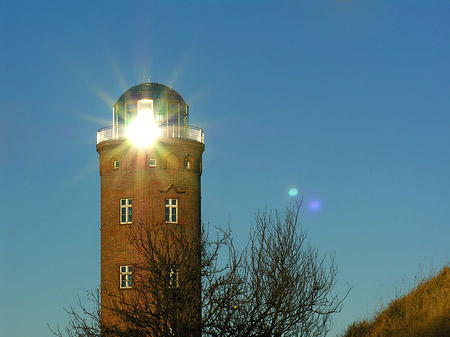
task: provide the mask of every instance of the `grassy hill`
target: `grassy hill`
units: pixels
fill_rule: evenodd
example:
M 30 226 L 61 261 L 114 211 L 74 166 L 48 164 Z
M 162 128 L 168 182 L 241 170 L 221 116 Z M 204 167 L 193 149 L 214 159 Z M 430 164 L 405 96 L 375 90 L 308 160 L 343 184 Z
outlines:
M 343 337 L 434 337 L 450 337 L 450 267 L 446 266 L 435 276 L 427 280 L 422 282 L 417 286 L 408 294 L 394 300 L 371 320 L 365 320 L 356 322 L 349 326 Z

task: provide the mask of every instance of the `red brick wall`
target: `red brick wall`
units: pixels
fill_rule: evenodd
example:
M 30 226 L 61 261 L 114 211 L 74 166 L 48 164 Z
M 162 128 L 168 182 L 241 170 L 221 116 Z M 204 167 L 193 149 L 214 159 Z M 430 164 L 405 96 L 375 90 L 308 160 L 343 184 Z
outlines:
M 106 301 L 110 295 L 118 294 L 122 291 L 119 282 L 119 265 L 134 265 L 137 256 L 129 242 L 129 232 L 138 230 L 139 226 L 146 225 L 184 226 L 185 232 L 193 238 L 199 238 L 201 230 L 201 166 L 204 144 L 188 140 L 167 138 L 160 141 L 150 148 L 144 149 L 138 149 L 124 140 L 105 141 L 97 145 L 97 150 L 99 154 L 101 182 L 101 281 L 102 301 Z M 178 225 L 165 225 L 165 198 L 178 199 Z M 132 198 L 133 210 L 133 224 L 120 224 L 120 199 Z M 106 322 L 114 320 L 106 311 L 102 313 L 102 319 Z M 186 169 L 184 163 L 185 159 L 192 160 L 192 169 Z M 148 158 L 156 159 L 156 167 L 149 167 Z M 119 169 L 113 169 L 113 160 L 119 160 Z

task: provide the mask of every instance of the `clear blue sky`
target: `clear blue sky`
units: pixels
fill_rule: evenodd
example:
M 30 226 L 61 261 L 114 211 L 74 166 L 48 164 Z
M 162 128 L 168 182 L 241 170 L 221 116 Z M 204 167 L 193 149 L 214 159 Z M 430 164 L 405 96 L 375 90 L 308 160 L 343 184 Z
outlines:
M 75 303 L 78 295 L 99 285 L 100 265 L 100 182 L 96 144 L 96 129 L 112 124 L 112 104 L 127 89 L 148 79 L 174 87 L 190 105 L 191 123 L 205 129 L 202 220 L 217 225 L 226 225 L 229 219 L 239 245 L 245 242 L 254 213 L 263 207 L 282 208 L 292 199 L 287 192 L 296 187 L 306 200 L 301 219 L 313 245 L 323 252 L 335 252 L 339 271 L 339 292 L 343 292 L 347 283 L 354 287 L 341 314 L 335 315 L 333 337 L 354 320 L 367 317 L 405 282 L 410 284 L 418 271 L 438 270 L 450 260 L 450 1 L 371 1 L 367 0 L 291 1 L 177 1 L 0 1 L 0 114 L 0 187 L 0 266 L 1 270 L 0 307 L 1 335 L 6 337 L 49 336 L 46 324 L 67 323 L 63 308 Z

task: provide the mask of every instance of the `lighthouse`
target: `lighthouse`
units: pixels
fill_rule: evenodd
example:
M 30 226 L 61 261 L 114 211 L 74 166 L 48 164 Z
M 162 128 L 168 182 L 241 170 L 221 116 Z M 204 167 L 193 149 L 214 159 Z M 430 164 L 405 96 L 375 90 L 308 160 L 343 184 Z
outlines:
M 204 149 L 204 133 L 202 129 L 189 124 L 189 107 L 181 95 L 173 89 L 163 84 L 147 82 L 132 87 L 123 93 L 113 106 L 112 125 L 98 130 L 96 149 L 99 155 L 99 162 L 101 181 L 101 281 L 102 323 L 107 324 L 117 323 L 118 319 L 109 306 L 117 299 L 125 299 L 135 292 L 144 291 L 137 284 L 139 270 L 135 267 L 144 260 L 129 236 L 150 229 L 162 230 L 171 235 L 158 237 L 161 249 L 165 249 L 172 244 L 169 239 L 182 232 L 183 247 L 199 245 L 201 233 L 201 190 L 202 156 Z M 167 261 L 168 287 L 177 289 L 183 281 L 183 268 L 180 264 L 182 260 L 175 256 L 171 261 Z M 198 310 L 185 314 L 194 316 L 194 321 L 200 318 L 200 270 L 195 278 L 198 285 L 191 289 L 190 294 L 198 304 Z M 200 265 L 200 254 L 194 258 L 194 263 Z M 175 327 L 167 326 L 171 330 Z

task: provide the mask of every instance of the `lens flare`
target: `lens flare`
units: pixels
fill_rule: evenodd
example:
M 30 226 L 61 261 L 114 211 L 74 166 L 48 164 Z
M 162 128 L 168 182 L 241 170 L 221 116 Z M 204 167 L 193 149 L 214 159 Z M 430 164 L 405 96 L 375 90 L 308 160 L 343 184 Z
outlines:
M 288 193 L 288 194 L 290 197 L 294 197 L 298 195 L 298 189 L 296 188 L 291 188 Z
M 319 211 L 322 207 L 322 202 L 318 199 L 312 199 L 308 204 L 308 208 L 309 210 L 314 212 Z

